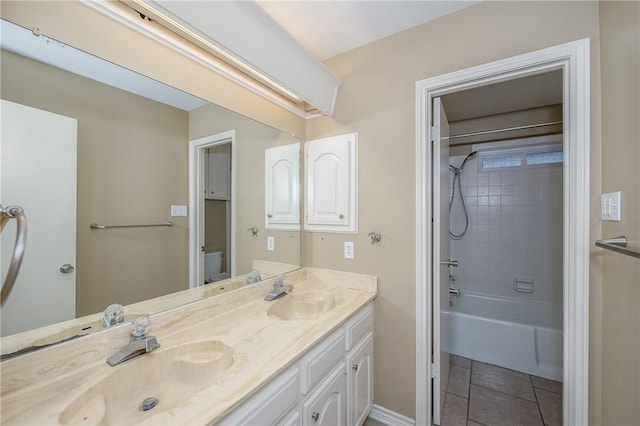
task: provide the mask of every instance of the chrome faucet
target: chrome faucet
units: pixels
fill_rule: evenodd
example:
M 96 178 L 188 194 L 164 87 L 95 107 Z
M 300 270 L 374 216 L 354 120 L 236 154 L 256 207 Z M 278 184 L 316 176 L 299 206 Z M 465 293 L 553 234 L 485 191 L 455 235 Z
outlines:
M 454 288 L 450 286 L 448 289 L 448 291 L 450 294 L 454 294 L 459 297 L 460 297 L 461 293 L 461 290 L 456 288 Z
M 274 284 L 274 289 L 268 294 L 264 297 L 264 300 L 271 301 L 293 291 L 294 287 L 292 284 L 287 284 L 286 277 L 281 275 L 277 277 L 276 281 Z
M 103 317 L 103 323 L 105 328 L 107 328 L 120 324 L 124 322 L 124 306 L 117 304 L 111 304 L 105 309 Z
M 109 357 L 106 361 L 110 366 L 115 366 L 123 362 L 148 352 L 150 352 L 160 347 L 160 345 L 155 336 L 146 336 L 146 332 L 151 328 L 151 321 L 148 316 L 144 315 L 137 318 L 131 322 L 131 341 L 125 346 L 117 352 Z

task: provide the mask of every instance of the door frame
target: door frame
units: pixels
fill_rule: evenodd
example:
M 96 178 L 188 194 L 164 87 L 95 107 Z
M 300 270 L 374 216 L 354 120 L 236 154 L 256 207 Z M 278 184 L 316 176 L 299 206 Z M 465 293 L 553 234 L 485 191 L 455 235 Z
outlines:
M 231 143 L 231 200 L 227 209 L 228 215 L 227 220 L 230 224 L 230 230 L 227 234 L 227 251 L 231 256 L 231 265 L 228 271 L 231 277 L 235 276 L 236 266 L 236 218 L 236 181 L 235 177 L 236 163 L 236 138 L 235 129 L 224 132 L 200 138 L 189 142 L 189 264 L 189 288 L 197 287 L 203 283 L 203 271 L 204 265 L 199 242 L 200 228 L 204 221 L 204 199 L 203 195 L 204 189 L 204 162 L 203 149 L 218 145 Z
M 431 384 L 432 322 L 432 236 L 429 231 L 432 207 L 431 148 L 433 111 L 432 102 L 434 97 L 508 80 L 555 70 L 563 70 L 563 126 L 565 161 L 563 171 L 564 198 L 563 203 L 563 401 L 563 424 L 588 424 L 589 346 L 589 255 L 590 167 L 590 40 L 588 38 L 457 71 L 416 82 L 416 225 L 417 237 L 416 260 L 416 424 L 424 425 L 431 424 L 433 404 Z

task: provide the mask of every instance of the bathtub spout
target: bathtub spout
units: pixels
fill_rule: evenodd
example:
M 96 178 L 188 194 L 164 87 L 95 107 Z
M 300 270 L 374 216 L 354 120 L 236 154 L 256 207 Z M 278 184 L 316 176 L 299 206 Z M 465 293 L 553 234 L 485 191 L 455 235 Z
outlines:
M 450 287 L 448 289 L 450 294 L 454 294 L 459 297 L 460 297 L 461 293 L 461 290 L 456 288 Z

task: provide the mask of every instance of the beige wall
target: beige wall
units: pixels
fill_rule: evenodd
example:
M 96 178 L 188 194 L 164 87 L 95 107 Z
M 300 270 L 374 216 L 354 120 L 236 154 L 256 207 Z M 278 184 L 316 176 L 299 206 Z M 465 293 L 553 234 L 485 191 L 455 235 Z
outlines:
M 622 222 L 602 222 L 602 237 L 626 235 L 634 249 L 640 250 L 640 33 L 640 2 L 610 2 L 600 2 L 600 18 L 602 87 L 602 192 L 622 191 Z M 602 258 L 602 359 L 602 425 L 640 425 L 640 260 L 612 252 L 603 252 L 596 254 Z
M 25 58 L 3 50 L 2 55 L 2 98 L 33 107 L 78 119 L 77 224 L 76 294 L 77 316 L 103 311 L 109 303 L 128 304 L 188 288 L 188 224 L 186 218 L 170 218 L 170 204 L 187 204 L 187 162 L 188 113 Z M 126 224 L 163 222 L 172 219 L 175 223 L 174 228 L 118 229 L 103 231 L 89 229 L 89 223 Z
M 193 140 L 235 129 L 236 141 L 236 168 L 234 172 L 236 179 L 236 192 L 235 196 L 236 208 L 236 274 L 245 274 L 252 270 L 252 261 L 260 260 L 300 265 L 300 231 L 268 231 L 264 229 L 265 196 L 265 163 L 264 150 L 271 147 L 295 143 L 300 143 L 299 139 L 256 121 L 215 105 L 207 105 L 191 112 L 189 119 L 189 139 Z M 275 251 L 266 251 L 267 235 L 275 236 Z M 248 230 L 252 226 L 259 228 L 258 236 L 253 236 Z
M 304 239 L 304 263 L 308 265 L 369 273 L 378 276 L 379 295 L 375 303 L 375 403 L 412 418 L 415 414 L 415 244 L 415 82 L 432 76 L 591 36 L 593 121 L 592 138 L 593 150 L 597 152 L 600 140 L 599 121 L 599 85 L 598 4 L 593 2 L 484 2 L 458 12 L 346 53 L 327 61 L 327 66 L 343 81 L 333 117 L 316 118 L 308 122 L 307 137 L 311 139 L 351 132 L 359 132 L 359 235 L 306 233 Z M 356 259 L 351 261 L 342 259 L 342 243 L 347 240 L 355 241 Z M 366 235 L 373 229 L 382 233 L 382 244 L 371 246 Z M 595 158 L 592 167 L 593 181 L 599 183 L 599 159 Z M 591 408 L 597 410 L 598 400 Z

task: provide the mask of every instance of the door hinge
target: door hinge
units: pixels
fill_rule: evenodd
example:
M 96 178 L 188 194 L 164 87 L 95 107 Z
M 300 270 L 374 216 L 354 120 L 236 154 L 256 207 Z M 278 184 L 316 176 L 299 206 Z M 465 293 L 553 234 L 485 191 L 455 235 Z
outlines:
M 439 370 L 438 366 L 434 363 L 432 363 L 431 366 L 431 378 L 434 379 L 439 378 Z
M 439 130 L 439 128 L 435 126 L 432 126 L 431 129 L 431 142 L 435 142 L 440 139 Z

